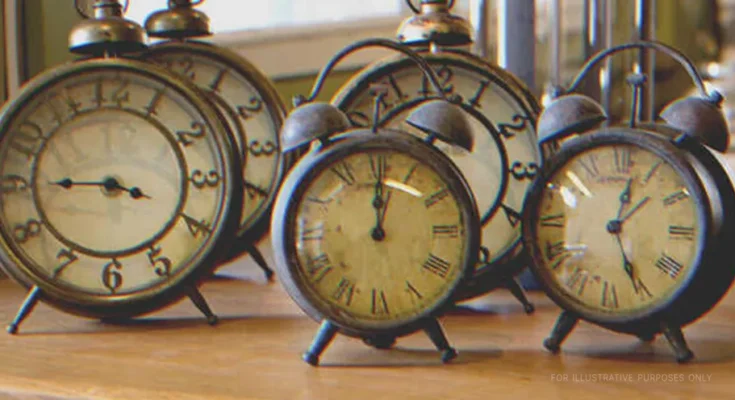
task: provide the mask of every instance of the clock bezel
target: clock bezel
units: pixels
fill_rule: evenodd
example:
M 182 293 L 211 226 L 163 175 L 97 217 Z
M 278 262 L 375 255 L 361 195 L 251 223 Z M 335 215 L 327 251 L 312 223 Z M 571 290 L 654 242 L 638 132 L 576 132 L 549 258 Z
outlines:
M 439 47 L 434 53 L 427 47 L 421 46 L 413 49 L 433 67 L 445 65 L 456 68 L 462 68 L 481 75 L 504 90 L 505 94 L 515 101 L 528 119 L 529 128 L 535 132 L 535 126 L 541 112 L 540 105 L 528 88 L 518 78 L 501 68 L 462 49 Z M 483 266 L 479 262 L 473 275 L 466 283 L 461 295 L 462 300 L 468 300 L 482 295 L 505 285 L 508 279 L 518 275 L 530 263 L 523 244 L 522 232 L 519 232 L 518 238 L 508 246 L 501 256 Z M 347 109 L 356 98 L 368 92 L 370 84 L 392 74 L 396 71 L 414 67 L 408 59 L 400 55 L 386 57 L 363 68 L 344 84 L 337 94 L 332 98 L 331 103 L 343 110 Z M 481 210 L 481 220 L 490 221 L 501 210 L 500 205 L 507 192 L 510 164 L 508 160 L 506 147 L 494 123 L 481 112 L 465 102 L 461 104 L 463 109 L 484 125 L 497 144 L 502 158 L 504 182 L 493 204 L 488 210 Z M 385 121 L 402 112 L 438 96 L 434 95 L 403 102 L 382 115 L 380 126 L 384 126 Z M 543 154 L 541 146 L 536 143 L 537 164 L 540 169 L 543 164 Z
M 705 183 L 709 175 L 707 166 L 701 164 L 698 157 L 691 157 L 697 148 L 703 148 L 697 143 L 685 140 L 686 136 L 669 128 L 651 125 L 637 128 L 617 127 L 603 128 L 566 139 L 555 154 L 548 159 L 531 188 L 524 208 L 523 221 L 524 239 L 532 261 L 531 268 L 547 295 L 560 307 L 586 320 L 616 331 L 631 333 L 660 332 L 660 321 L 668 321 L 682 326 L 696 320 L 714 305 L 717 301 L 708 301 L 697 309 L 688 305 L 702 295 L 702 285 L 715 282 L 723 277 L 716 267 L 702 267 L 712 264 L 722 265 L 718 262 L 725 246 L 720 247 L 717 242 L 727 237 L 732 238 L 732 231 L 727 229 L 717 230 L 716 216 L 720 210 L 717 204 L 721 195 L 715 191 L 719 186 Z M 688 274 L 676 290 L 670 293 L 668 298 L 636 314 L 617 315 L 590 310 L 557 286 L 544 264 L 540 246 L 536 241 L 539 202 L 548 180 L 572 158 L 588 150 L 616 144 L 624 144 L 637 146 L 662 158 L 674 168 L 690 188 L 693 201 L 697 206 L 697 217 L 700 229 L 698 234 L 699 252 L 696 262 L 691 265 Z M 732 220 L 732 215 L 725 215 L 726 220 Z M 731 188 L 729 197 L 733 198 Z
M 183 81 L 163 68 L 133 59 L 116 58 L 112 59 L 84 59 L 65 64 L 43 73 L 25 84 L 16 98 L 5 104 L 0 112 L 0 142 L 4 139 L 7 131 L 13 124 L 18 114 L 23 112 L 28 101 L 40 95 L 49 87 L 81 73 L 128 71 L 158 81 L 169 90 L 174 91 L 187 100 L 200 116 L 209 131 L 224 168 L 223 173 L 228 175 L 229 179 L 222 179 L 223 186 L 220 207 L 219 220 L 211 222 L 212 232 L 188 264 L 163 284 L 126 294 L 101 296 L 88 293 L 80 293 L 52 283 L 49 278 L 37 274 L 34 267 L 27 267 L 9 243 L 15 241 L 0 229 L 0 268 L 17 283 L 27 289 L 38 287 L 43 301 L 53 307 L 71 314 L 83 317 L 116 319 L 129 318 L 153 312 L 169 306 L 182 299 L 206 277 L 210 275 L 221 252 L 228 248 L 238 225 L 242 192 L 242 185 L 239 156 L 234 150 L 234 139 L 230 131 L 222 122 L 223 118 L 213 103 L 204 96 L 195 85 Z
M 318 322 L 329 320 L 340 328 L 340 332 L 352 337 L 370 337 L 378 335 L 401 336 L 423 329 L 427 319 L 438 317 L 455 303 L 465 280 L 471 276 L 479 250 L 480 236 L 479 216 L 474 198 L 465 179 L 451 160 L 436 148 L 405 132 L 385 129 L 380 129 L 377 134 L 365 129 L 355 129 L 333 141 L 326 147 L 314 148 L 300 159 L 288 175 L 279 193 L 273 215 L 272 230 L 272 243 L 279 279 L 288 294 L 309 317 Z M 318 177 L 326 169 L 340 159 L 367 150 L 390 150 L 406 154 L 434 170 L 445 182 L 457 200 L 466 230 L 464 265 L 460 267 L 460 273 L 443 299 L 408 322 L 386 324 L 382 327 L 368 327 L 343 321 L 310 301 L 311 291 L 308 284 L 302 282 L 298 258 L 296 253 L 294 232 L 296 212 L 309 182 Z

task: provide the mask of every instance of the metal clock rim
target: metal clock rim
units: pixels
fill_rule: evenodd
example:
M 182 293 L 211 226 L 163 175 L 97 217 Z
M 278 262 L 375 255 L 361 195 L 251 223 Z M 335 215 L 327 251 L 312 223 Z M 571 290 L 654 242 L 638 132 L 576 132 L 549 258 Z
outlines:
M 178 52 L 193 53 L 222 63 L 242 76 L 262 96 L 277 131 L 275 137 L 278 141 L 277 146 L 281 148 L 280 130 L 285 120 L 287 113 L 285 103 L 269 77 L 260 69 L 232 51 L 201 40 L 188 39 L 184 40 L 166 40 L 151 45 L 138 57 L 148 62 L 152 62 L 151 58 L 171 52 Z M 277 184 L 275 190 L 271 190 L 265 202 L 266 206 L 261 208 L 256 218 L 252 218 L 249 223 L 240 226 L 236 234 L 239 239 L 257 241 L 263 238 L 269 229 L 270 221 L 269 215 L 272 211 L 273 205 L 277 192 Z M 287 172 L 294 164 L 299 154 L 292 152 L 287 153 L 277 152 L 279 158 L 278 167 L 276 171 L 276 182 L 282 182 Z M 232 128 L 242 128 L 243 154 L 247 154 L 247 131 L 242 126 Z M 211 92 L 207 90 L 202 90 L 210 96 Z
M 610 127 L 601 129 L 570 138 L 561 144 L 560 148 L 542 169 L 529 191 L 522 216 L 523 236 L 530 262 L 529 266 L 547 295 L 562 309 L 569 310 L 584 319 L 615 330 L 625 330 L 624 326 L 632 323 L 645 324 L 655 320 L 676 302 L 677 297 L 686 292 L 703 261 L 703 251 L 707 248 L 712 236 L 712 225 L 708 216 L 712 212 L 709 200 L 702 194 L 706 192 L 699 175 L 672 143 L 661 134 L 639 128 L 633 130 L 623 127 Z M 682 178 L 690 189 L 695 200 L 697 216 L 701 229 L 698 233 L 697 241 L 700 252 L 692 263 L 686 275 L 676 289 L 667 295 L 667 299 L 635 313 L 603 315 L 601 311 L 596 312 L 555 286 L 549 272 L 545 268 L 539 247 L 535 240 L 537 232 L 535 222 L 538 217 L 538 205 L 548 180 L 571 159 L 584 151 L 616 144 L 625 144 L 639 147 L 658 156 L 667 162 Z
M 341 333 L 355 337 L 362 337 L 389 333 L 394 336 L 402 336 L 421 329 L 427 318 L 436 317 L 454 304 L 467 279 L 472 275 L 480 245 L 480 232 L 479 217 L 474 197 L 462 174 L 450 159 L 436 148 L 407 133 L 388 129 L 380 129 L 377 135 L 369 129 L 356 129 L 344 135 L 330 146 L 322 150 L 311 151 L 298 161 L 283 183 L 274 209 L 272 242 L 277 271 L 281 284 L 289 295 L 306 314 L 315 321 L 329 320 L 339 327 Z M 311 290 L 300 281 L 298 262 L 290 250 L 294 248 L 289 226 L 292 226 L 292 216 L 300 198 L 299 191 L 303 192 L 306 188 L 304 182 L 314 178 L 335 161 L 345 156 L 361 152 L 366 149 L 395 150 L 415 158 L 420 161 L 429 159 L 442 160 L 442 166 L 431 165 L 435 172 L 446 179 L 447 186 L 457 198 L 459 204 L 466 203 L 460 208 L 467 230 L 464 264 L 460 274 L 452 289 L 436 304 L 408 322 L 380 327 L 351 326 L 332 318 L 312 304 L 305 293 Z
M 145 314 L 168 306 L 182 299 L 195 284 L 214 270 L 218 254 L 229 246 L 232 232 L 236 231 L 237 223 L 233 223 L 233 218 L 221 217 L 221 222 L 212 233 L 209 240 L 212 244 L 207 252 L 198 251 L 190 263 L 197 266 L 183 270 L 171 278 L 166 285 L 156 286 L 140 291 L 127 294 L 101 297 L 97 295 L 72 293 L 52 284 L 45 277 L 36 277 L 32 270 L 26 268 L 12 249 L 3 248 L 0 252 L 0 268 L 16 282 L 27 289 L 38 287 L 41 291 L 41 297 L 49 305 L 75 315 L 93 318 L 118 317 L 123 318 Z M 64 64 L 40 74 L 24 86 L 19 94 L 0 109 L 0 116 L 14 115 L 22 110 L 26 102 L 50 84 L 83 71 L 99 69 L 112 71 L 121 70 L 130 70 L 163 82 L 168 89 L 178 91 L 205 120 L 209 129 L 224 128 L 219 113 L 211 101 L 202 96 L 197 87 L 182 80 L 162 68 L 138 60 L 122 58 L 108 59 L 85 59 Z M 219 215 L 239 215 L 242 192 L 240 180 L 232 179 L 223 189 L 223 198 L 219 207 Z M 233 146 L 225 146 L 222 140 L 232 141 L 232 136 L 221 138 L 217 135 L 211 135 L 216 143 L 226 172 L 234 178 L 240 173 L 234 166 L 239 157 L 233 150 Z M 0 141 L 12 122 L 15 118 L 2 118 L 0 122 Z M 13 241 L 0 231 L 3 243 Z

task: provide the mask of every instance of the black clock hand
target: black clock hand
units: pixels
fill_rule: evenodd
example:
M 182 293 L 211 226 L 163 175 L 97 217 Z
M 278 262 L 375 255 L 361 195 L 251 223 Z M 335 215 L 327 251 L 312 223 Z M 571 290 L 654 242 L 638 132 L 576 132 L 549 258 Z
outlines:
M 631 186 L 632 182 L 632 178 L 629 178 L 626 184 L 626 186 L 623 192 L 619 195 L 620 205 L 619 210 L 617 214 L 617 219 L 621 219 L 620 218 L 624 209 L 626 205 L 630 203 Z
M 133 199 L 146 198 L 151 198 L 151 197 L 143 193 L 140 188 L 136 187 L 128 188 L 124 187 L 114 178 L 108 178 L 103 181 L 97 182 L 84 182 L 86 181 L 76 182 L 69 178 L 65 178 L 58 181 L 50 183 L 52 184 L 60 186 L 66 189 L 70 189 L 74 186 L 97 186 L 104 187 L 107 191 L 118 190 L 122 190 L 128 192 Z
M 623 218 L 619 220 L 620 224 L 621 224 L 627 220 L 631 217 L 646 204 L 651 200 L 650 196 L 647 196 L 644 198 L 633 207 Z
M 620 249 L 623 260 L 623 266 L 626 273 L 630 279 L 633 285 L 635 291 L 637 294 L 639 290 L 636 283 L 633 265 L 628 258 L 623 247 L 619 234 L 614 234 L 615 237 Z
M 376 241 L 382 241 L 385 237 L 385 232 L 382 226 L 382 210 L 385 206 L 383 198 L 383 187 L 382 182 L 378 181 L 375 185 L 375 194 L 372 203 L 372 205 L 375 211 L 376 220 L 376 224 L 371 233 L 372 238 Z

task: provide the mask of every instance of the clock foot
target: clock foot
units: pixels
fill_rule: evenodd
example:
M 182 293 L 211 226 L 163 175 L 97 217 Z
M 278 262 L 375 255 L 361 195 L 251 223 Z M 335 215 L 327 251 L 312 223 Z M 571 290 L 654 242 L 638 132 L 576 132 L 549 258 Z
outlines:
M 266 277 L 268 281 L 273 281 L 274 272 L 268 265 L 264 257 L 254 244 L 248 243 L 244 245 L 245 250 L 249 253 L 252 258 L 264 272 Z
M 319 359 L 322 353 L 331 342 L 340 329 L 331 322 L 327 320 L 324 320 L 321 325 L 313 341 L 308 350 L 302 357 L 304 361 L 313 366 L 317 366 L 319 363 Z
M 396 337 L 386 336 L 376 336 L 372 337 L 363 338 L 363 342 L 369 346 L 379 349 L 385 350 L 391 348 L 395 345 L 396 341 Z
M 685 363 L 693 359 L 694 355 L 692 351 L 688 347 L 681 329 L 681 327 L 666 323 L 662 323 L 662 329 L 663 333 L 673 349 L 675 353 L 677 362 L 680 363 Z
M 438 350 L 442 351 L 442 355 L 441 359 L 443 363 L 447 363 L 457 357 L 457 351 L 450 346 L 445 334 L 438 320 L 433 318 L 427 320 L 424 326 L 424 330 L 432 342 Z
M 506 284 L 506 286 L 517 300 L 523 305 L 525 311 L 528 315 L 532 314 L 535 310 L 534 305 L 529 301 L 523 288 L 518 278 L 514 277 L 510 278 Z
M 559 316 L 550 336 L 544 340 L 543 344 L 546 349 L 555 354 L 559 352 L 562 343 L 575 327 L 578 321 L 577 317 L 568 311 L 564 311 Z
M 197 308 L 207 319 L 208 324 L 213 326 L 217 324 L 218 318 L 211 310 L 205 299 L 199 290 L 195 287 L 189 291 L 188 296 L 192 302 Z
M 642 341 L 648 343 L 652 342 L 656 339 L 656 335 L 653 333 L 646 333 L 638 335 L 638 338 Z
M 27 295 L 18 312 L 16 316 L 12 322 L 7 328 L 7 332 L 11 334 L 16 334 L 21 323 L 28 317 L 35 307 L 40 299 L 40 290 L 38 286 L 33 286 Z

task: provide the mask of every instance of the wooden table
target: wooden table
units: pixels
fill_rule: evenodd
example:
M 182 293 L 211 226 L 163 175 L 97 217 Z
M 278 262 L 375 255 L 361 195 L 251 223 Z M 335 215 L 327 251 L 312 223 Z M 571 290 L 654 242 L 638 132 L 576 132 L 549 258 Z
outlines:
M 735 392 L 735 297 L 732 293 L 710 314 L 684 331 L 697 358 L 689 365 L 677 365 L 663 337 L 648 345 L 632 337 L 614 334 L 581 322 L 564 345 L 561 355 L 550 355 L 541 344 L 555 322 L 559 309 L 540 292 L 530 293 L 538 311 L 529 317 L 506 291 L 498 291 L 454 311 L 442 320 L 450 341 L 461 353 L 452 364 L 443 365 L 427 337 L 421 333 L 401 339 L 395 349 L 386 351 L 369 348 L 360 341 L 339 336 L 322 356 L 322 366 L 314 368 L 301 361 L 300 355 L 310 343 L 318 325 L 301 313 L 278 283 L 267 284 L 257 268 L 245 257 L 226 267 L 201 289 L 215 312 L 222 318 L 220 324 L 211 328 L 188 301 L 125 325 L 106 325 L 99 322 L 66 315 L 41 304 L 25 323 L 17 336 L 0 333 L 0 399 L 282 399 L 286 400 L 429 399 L 617 399 L 733 399 Z M 0 281 L 0 321 L 10 321 L 25 294 L 13 282 Z M 261 247 L 269 254 L 267 241 Z

